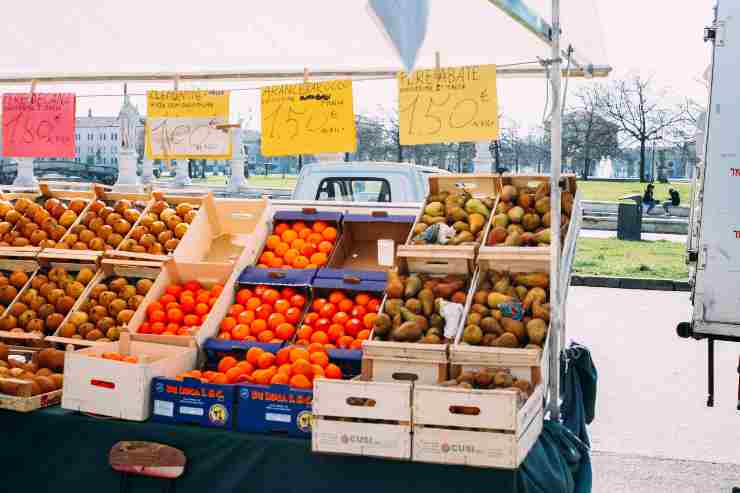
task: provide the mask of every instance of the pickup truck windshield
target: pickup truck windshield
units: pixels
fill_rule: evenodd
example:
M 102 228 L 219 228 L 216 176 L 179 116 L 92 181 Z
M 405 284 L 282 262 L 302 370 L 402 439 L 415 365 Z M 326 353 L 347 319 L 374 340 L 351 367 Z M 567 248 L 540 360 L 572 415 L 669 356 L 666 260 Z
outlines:
M 374 202 L 391 202 L 391 196 L 390 185 L 387 180 L 382 178 L 342 177 L 324 178 L 320 183 L 316 195 L 316 200 Z

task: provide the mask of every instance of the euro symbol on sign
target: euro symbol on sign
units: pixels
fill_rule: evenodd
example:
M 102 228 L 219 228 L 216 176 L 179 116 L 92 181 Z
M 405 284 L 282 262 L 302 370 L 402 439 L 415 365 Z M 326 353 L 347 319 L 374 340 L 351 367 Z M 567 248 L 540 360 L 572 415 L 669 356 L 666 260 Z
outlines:
M 481 92 L 480 99 L 483 102 L 488 102 L 489 98 L 487 92 L 487 90 L 484 90 Z

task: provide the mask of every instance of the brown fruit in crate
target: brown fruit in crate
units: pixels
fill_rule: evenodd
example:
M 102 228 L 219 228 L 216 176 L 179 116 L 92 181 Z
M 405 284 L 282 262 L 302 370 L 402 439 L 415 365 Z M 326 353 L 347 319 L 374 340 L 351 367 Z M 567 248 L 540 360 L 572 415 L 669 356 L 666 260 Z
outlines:
M 106 317 L 96 322 L 96 328 L 104 334 L 110 329 L 115 326 L 115 320 L 111 317 Z
M 102 307 L 107 308 L 110 304 L 113 301 L 117 298 L 117 294 L 115 292 L 108 290 L 100 294 L 98 298 L 98 302 Z
M 50 218 L 52 216 L 51 215 L 47 210 L 43 209 L 38 209 L 40 210 L 35 211 L 32 218 L 35 223 L 40 226 L 42 226 L 46 220 Z
M 18 320 L 16 316 L 11 315 L 7 315 L 0 319 L 0 330 L 9 331 L 18 326 Z
M 38 312 L 42 305 L 43 306 L 46 302 L 46 301 L 42 296 L 38 295 L 37 295 L 31 303 L 29 307 L 32 310 Z
M 91 281 L 94 276 L 94 271 L 89 268 L 83 268 L 76 274 L 76 281 L 84 285 L 86 285 Z
M 104 221 L 101 217 L 97 217 L 92 220 L 88 226 L 91 230 L 99 234 L 100 234 L 101 228 L 102 228 L 106 225 Z
M 104 251 L 106 246 L 105 241 L 101 238 L 93 238 L 90 242 L 88 247 L 92 250 L 100 251 Z
M 31 310 L 27 310 L 18 317 L 17 321 L 17 325 L 22 328 L 25 328 L 31 320 L 37 317 L 37 313 Z
M 75 299 L 79 297 L 84 290 L 84 286 L 82 283 L 75 281 L 67 283 L 65 290 L 67 295 Z
M 38 295 L 38 291 L 36 289 L 30 288 L 25 290 L 20 299 L 27 305 L 31 305 Z
M 65 291 L 59 288 L 55 288 L 49 292 L 49 294 L 47 297 L 47 301 L 52 304 L 56 305 L 61 298 L 65 296 Z
M 148 213 L 142 217 L 140 221 L 140 225 L 148 229 L 150 229 L 153 223 L 159 220 L 158 216 Z
M 90 211 L 88 211 L 85 215 L 82 220 L 82 224 L 87 227 L 90 227 L 91 222 L 96 218 L 99 216 L 94 212 Z
M 127 309 L 121 311 L 116 318 L 116 319 L 119 323 L 124 325 L 128 323 L 131 319 L 133 316 L 135 312 L 133 310 Z
M 87 322 L 77 327 L 77 332 L 82 338 L 86 338 L 86 335 L 91 331 L 95 329 L 95 325 L 89 322 Z
M 108 289 L 107 285 L 103 283 L 99 283 L 93 287 L 90 293 L 90 298 L 94 300 L 98 300 L 99 296 L 104 292 L 108 290 Z
M 140 245 L 134 245 L 131 249 L 132 252 L 139 253 L 146 253 L 147 251 L 147 249 Z
M 108 215 L 105 219 L 105 224 L 109 225 L 115 228 L 114 226 L 118 221 L 123 220 L 123 218 L 120 214 L 113 212 Z
M 18 247 L 22 247 L 29 246 L 30 244 L 29 240 L 25 238 L 21 237 L 14 239 L 11 246 Z
M 134 296 L 135 296 L 137 292 L 135 287 L 131 285 L 127 285 L 123 287 L 119 293 L 120 298 L 124 300 L 128 300 Z
M 110 214 L 114 213 L 113 207 L 105 206 L 104 207 L 100 209 L 97 213 L 100 218 L 104 221 L 106 221 L 106 220 Z
M 460 291 L 456 291 L 449 300 L 453 302 L 454 303 L 465 304 L 467 296 L 466 292 Z
M 139 241 L 139 245 L 147 249 L 149 248 L 156 243 L 156 238 L 151 234 L 144 234 Z
M 125 239 L 118 245 L 118 249 L 122 251 L 132 251 L 133 246 L 137 243 L 134 240 L 130 239 Z
M 164 254 L 164 247 L 159 243 L 154 243 L 147 251 L 147 253 L 155 255 L 159 255 Z
M 39 226 L 35 223 L 31 222 L 24 225 L 21 232 L 22 232 L 23 236 L 28 237 L 30 237 L 33 233 L 34 232 L 39 229 Z
M 58 219 L 60 225 L 66 228 L 70 226 L 74 223 L 77 218 L 77 214 L 73 211 L 67 209 Z
M 6 305 L 12 302 L 18 293 L 18 289 L 11 285 L 8 285 L 0 287 L 0 302 Z
M 73 211 L 78 215 L 84 210 L 87 205 L 87 201 L 80 199 L 74 199 L 70 201 L 69 205 L 69 209 Z
M 122 299 L 115 299 L 109 304 L 108 309 L 109 313 L 115 318 L 119 313 L 127 308 L 127 302 Z
M 179 240 L 177 239 L 170 239 L 172 240 L 168 240 L 165 244 L 165 249 L 169 252 L 171 252 L 175 250 L 179 244 Z
M 66 243 L 71 245 L 79 241 L 79 238 L 77 234 L 74 233 L 70 233 L 65 236 L 64 241 Z
M 176 237 L 181 239 L 187 232 L 190 226 L 186 223 L 178 223 L 174 230 L 175 234 Z
M 20 288 L 25 285 L 28 280 L 28 276 L 25 272 L 19 271 L 15 271 L 9 276 L 8 281 L 11 285 L 17 287 L 15 288 Z
M 116 247 L 123 241 L 123 237 L 122 235 L 117 233 L 113 233 L 106 239 L 106 243 L 111 246 L 115 248 Z
M 37 246 L 38 246 L 47 239 L 47 233 L 42 230 L 36 230 L 30 235 L 30 239 L 29 240 L 32 245 Z
M 178 204 L 176 207 L 176 213 L 181 217 L 185 217 L 185 215 L 189 212 L 194 210 L 193 206 L 186 202 L 185 202 Z
M 47 275 L 50 280 L 60 285 L 67 281 L 68 276 L 66 270 L 62 267 L 54 267 L 49 271 Z
M 138 242 L 143 236 L 149 232 L 149 230 L 147 227 L 139 225 L 132 229 L 130 236 L 130 238 Z
M 99 213 L 102 209 L 106 207 L 105 203 L 101 200 L 97 200 L 91 204 L 89 211 L 91 211 L 95 213 L 95 214 L 99 214 Z
M 113 228 L 115 232 L 123 236 L 125 236 L 131 228 L 131 226 L 127 221 L 123 219 L 119 219 L 113 224 Z
M 107 331 L 105 335 L 107 339 L 114 341 L 118 340 L 120 338 L 121 328 L 119 327 L 112 327 Z
M 45 376 L 38 376 L 38 375 L 34 378 L 34 382 L 38 385 L 40 389 L 40 393 L 43 394 L 54 391 L 55 389 L 55 385 L 53 381 L 49 377 Z
M 56 302 L 55 307 L 59 313 L 65 314 L 69 312 L 72 308 L 75 302 L 75 299 L 69 296 L 63 296 Z
M 161 221 L 155 221 L 149 226 L 149 230 L 151 234 L 157 236 L 161 233 L 166 230 L 166 226 L 167 227 L 165 223 Z
M 56 390 L 59 390 L 63 388 L 63 375 L 58 373 L 53 373 L 49 378 L 53 381 Z
M 88 244 L 94 237 L 95 239 L 95 233 L 88 229 L 84 229 L 78 233 L 78 237 L 81 242 Z
M 151 206 L 150 211 L 155 214 L 161 214 L 164 210 L 168 208 L 168 205 L 166 201 L 162 200 L 158 200 Z
M 73 244 L 71 249 L 76 250 L 87 250 L 88 248 L 87 244 L 79 241 Z
M 165 208 L 159 215 L 160 220 L 166 223 L 170 219 L 174 217 L 177 217 L 176 211 L 174 209 L 170 208 Z
M 186 224 L 182 222 L 178 215 L 173 215 L 167 219 L 166 224 L 168 228 L 169 229 L 173 231 L 176 229 L 179 224 Z
M 109 290 L 117 293 L 121 291 L 124 287 L 128 285 L 128 281 L 123 277 L 119 277 L 112 280 L 108 283 Z
M 158 242 L 164 245 L 165 244 L 170 240 L 174 238 L 175 234 L 171 231 L 169 230 L 165 230 L 158 234 L 157 237 Z
M 116 201 L 113 207 L 114 211 L 122 215 L 125 211 L 133 206 L 131 201 L 127 199 L 121 199 L 117 201 Z
M 144 296 L 136 294 L 127 301 L 127 305 L 130 309 L 135 310 L 139 307 L 142 302 L 144 298 Z
M 57 328 L 45 325 L 44 321 L 38 318 L 32 318 L 28 323 L 25 328 L 27 332 L 36 332 L 43 333 L 47 327 L 51 331 L 57 330 L 55 329 Z
M 7 213 L 13 209 L 13 208 L 12 204 L 8 201 L 4 200 L 0 200 L 0 218 L 4 218 Z
M 51 212 L 56 206 L 61 204 L 60 200 L 56 198 L 50 198 L 45 201 L 44 205 L 44 209 L 49 212 Z
M 20 212 L 16 210 L 12 210 L 7 213 L 5 217 L 5 221 L 14 224 L 22 217 Z
M 9 313 L 16 317 L 20 316 L 22 313 L 29 309 L 28 305 L 27 305 L 21 301 L 19 301 L 15 303 L 10 307 Z
M 185 214 L 183 218 L 186 223 L 191 224 L 197 215 L 197 211 L 196 210 L 192 210 Z
M 6 221 L 2 221 L 4 222 L 0 222 L 0 235 L 3 235 L 7 233 L 13 228 L 12 224 Z
M 49 293 L 53 290 L 58 288 L 57 284 L 54 282 L 50 281 L 46 281 L 39 289 L 39 294 L 44 297 L 48 299 Z
M 47 303 L 45 303 L 41 305 L 37 311 L 38 316 L 42 319 L 46 319 L 51 314 L 55 313 L 55 309 L 54 305 Z
M 76 311 L 70 315 L 69 322 L 70 323 L 77 327 L 88 322 L 89 318 L 88 314 L 84 312 L 80 311 Z
M 85 339 L 91 341 L 96 341 L 104 337 L 104 335 L 102 331 L 98 329 L 94 329 L 86 334 Z
M 123 218 L 132 225 L 136 223 L 139 219 L 141 214 L 138 210 L 131 208 L 123 212 Z
M 147 294 L 153 283 L 154 282 L 150 279 L 140 279 L 136 284 L 136 290 L 138 294 L 143 295 Z
M 60 225 L 56 224 L 52 230 L 49 234 L 51 239 L 55 241 L 59 241 L 64 235 L 66 231 L 64 227 Z

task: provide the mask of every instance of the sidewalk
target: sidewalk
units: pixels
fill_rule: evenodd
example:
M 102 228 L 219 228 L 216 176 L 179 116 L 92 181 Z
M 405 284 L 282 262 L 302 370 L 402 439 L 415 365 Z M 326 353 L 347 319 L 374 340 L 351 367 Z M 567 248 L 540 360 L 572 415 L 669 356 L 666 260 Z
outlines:
M 642 234 L 642 239 L 651 241 L 664 240 L 680 243 L 685 243 L 687 236 L 680 234 L 643 233 Z M 579 237 L 592 238 L 617 238 L 617 231 L 591 230 L 587 230 L 581 229 Z

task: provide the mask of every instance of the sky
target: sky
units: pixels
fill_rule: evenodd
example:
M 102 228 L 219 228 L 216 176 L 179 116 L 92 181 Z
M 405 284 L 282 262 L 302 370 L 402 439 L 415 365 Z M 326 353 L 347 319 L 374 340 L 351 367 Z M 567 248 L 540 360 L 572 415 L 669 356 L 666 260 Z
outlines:
M 0 36 L 4 54 L 0 54 L 0 73 L 63 72 L 69 67 L 100 67 L 101 71 L 125 70 L 140 59 L 150 61 L 148 67 L 170 67 L 189 58 L 202 69 L 249 60 L 278 63 L 300 69 L 298 54 L 308 49 L 322 63 L 332 63 L 341 48 L 356 56 L 352 60 L 377 60 L 368 55 L 373 47 L 362 42 L 363 29 L 375 29 L 344 21 L 342 10 L 334 13 L 337 18 L 327 18 L 324 8 L 298 12 L 291 0 L 239 3 L 213 0 L 216 17 L 210 18 L 203 12 L 189 19 L 170 19 L 170 23 L 158 23 L 159 15 L 186 15 L 169 10 L 166 5 L 138 0 L 123 2 L 83 0 L 74 3 L 54 2 L 43 15 L 32 14 L 33 5 L 15 1 L 4 10 L 15 20 Z M 614 67 L 612 78 L 638 73 L 652 77 L 657 87 L 667 87 L 677 100 L 688 97 L 704 102 L 708 92 L 700 79 L 709 62 L 709 45 L 702 42 L 702 29 L 711 22 L 713 0 L 564 0 L 564 28 L 588 51 L 598 53 L 597 63 Z M 488 19 L 471 14 L 463 26 L 450 22 L 461 4 L 477 9 L 494 9 L 483 0 L 466 0 L 465 5 L 452 0 L 435 0 L 431 7 L 441 12 L 431 24 L 436 34 L 443 30 L 442 46 L 428 47 L 421 60 L 428 64 L 432 50 L 440 50 L 444 67 L 446 56 L 472 64 L 484 50 L 502 61 L 520 61 L 522 34 L 489 33 Z M 499 111 L 528 128 L 541 122 L 546 96 L 544 79 L 502 80 L 498 82 Z M 94 115 L 116 115 L 122 101 L 120 97 L 84 97 L 93 94 L 121 94 L 121 84 L 68 85 L 39 87 L 40 91 L 66 90 L 78 93 L 77 115 L 85 115 L 90 109 Z M 389 114 L 397 104 L 395 80 L 354 82 L 355 114 Z M 259 91 L 232 92 L 231 119 L 243 118 L 250 128 L 259 129 Z M 247 88 L 256 84 L 236 81 L 217 85 L 191 84 L 191 88 Z M 146 89 L 165 89 L 172 84 L 131 84 L 128 92 L 142 95 Z M 22 86 L 0 86 L 0 92 L 23 92 L 28 89 Z M 581 84 L 591 84 L 595 81 L 571 81 L 568 93 L 572 94 Z M 145 107 L 145 96 L 133 96 L 133 101 L 142 111 Z M 194 40 L 188 33 L 196 32 L 190 27 L 198 27 L 206 35 Z M 314 6 L 336 6 L 328 0 L 314 0 Z M 125 16 L 138 16 L 139 24 L 132 27 Z M 267 9 L 274 5 L 283 9 L 277 17 Z M 548 5 L 548 0 L 528 0 L 534 6 Z M 576 33 L 567 29 L 576 24 L 584 28 Z M 87 24 L 80 30 L 79 19 L 87 19 Z M 229 8 L 227 17 L 217 6 Z M 360 0 L 341 5 L 363 5 Z M 273 48 L 280 56 L 268 58 Z M 241 43 L 241 37 L 248 37 L 251 43 Z

